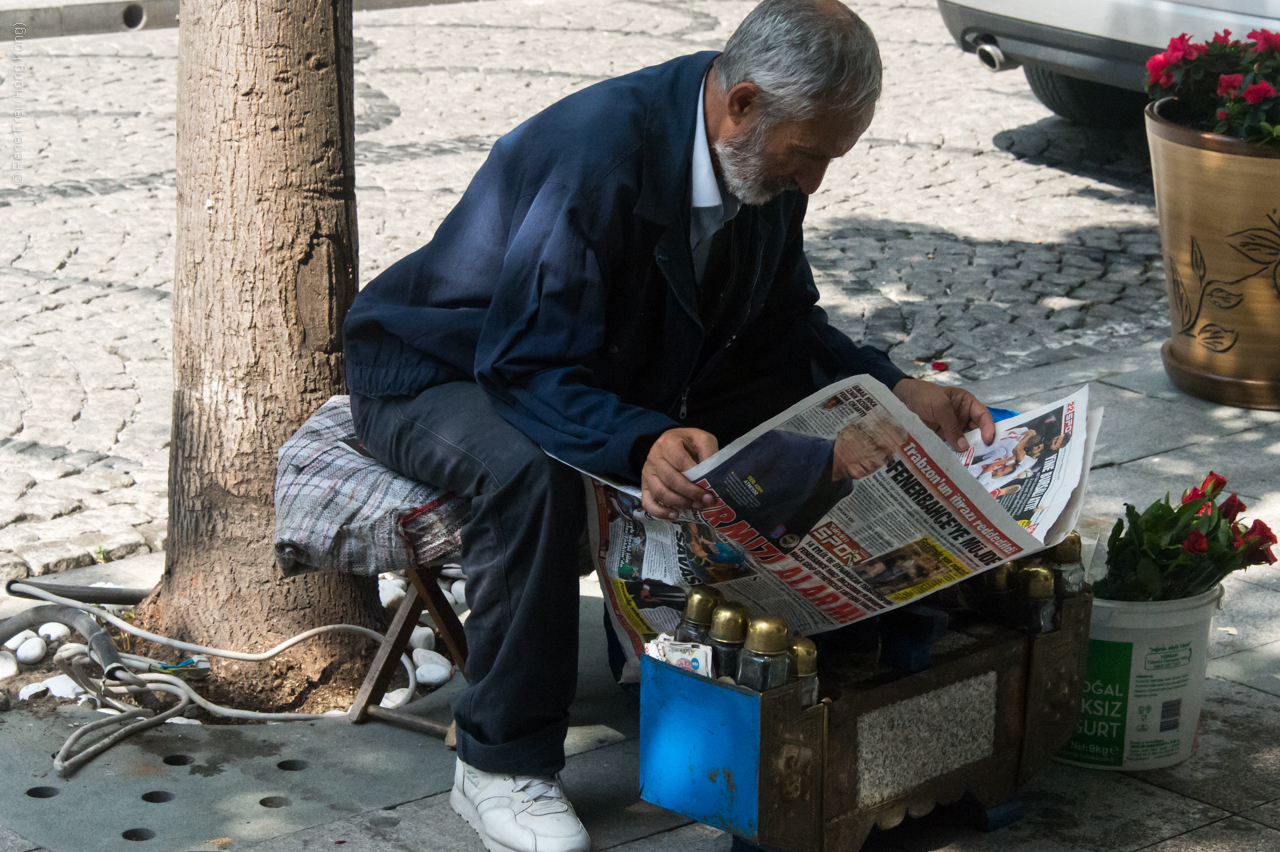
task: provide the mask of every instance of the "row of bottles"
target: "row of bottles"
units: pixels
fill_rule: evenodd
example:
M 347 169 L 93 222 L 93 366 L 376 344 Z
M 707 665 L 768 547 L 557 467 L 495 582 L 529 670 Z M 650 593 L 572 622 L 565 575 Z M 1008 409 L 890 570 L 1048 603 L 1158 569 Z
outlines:
M 1057 629 L 1056 619 L 1060 598 L 1079 593 L 1085 586 L 1085 573 L 1081 560 L 1081 540 L 1078 533 L 1072 532 L 1059 544 L 1045 553 L 1014 562 L 1006 562 L 991 569 L 985 577 L 994 615 L 1000 621 L 1035 634 L 1047 633 Z
M 791 681 L 801 681 L 802 703 L 805 708 L 816 703 L 818 690 L 816 647 L 810 639 L 791 635 L 784 619 L 776 615 L 751 616 L 747 607 L 740 603 L 724 601 L 719 591 L 712 586 L 693 586 L 687 594 L 683 613 L 674 635 L 674 642 L 705 645 L 711 648 L 712 676 L 760 692 L 778 688 Z

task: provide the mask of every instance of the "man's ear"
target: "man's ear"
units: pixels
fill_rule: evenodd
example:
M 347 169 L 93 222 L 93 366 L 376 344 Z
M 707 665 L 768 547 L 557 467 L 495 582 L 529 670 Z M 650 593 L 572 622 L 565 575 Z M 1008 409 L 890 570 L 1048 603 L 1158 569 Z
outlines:
M 728 118 L 736 125 L 740 125 L 745 122 L 754 119 L 760 108 L 760 100 L 762 91 L 759 86 L 752 82 L 745 81 L 735 85 L 728 93 L 726 102 Z

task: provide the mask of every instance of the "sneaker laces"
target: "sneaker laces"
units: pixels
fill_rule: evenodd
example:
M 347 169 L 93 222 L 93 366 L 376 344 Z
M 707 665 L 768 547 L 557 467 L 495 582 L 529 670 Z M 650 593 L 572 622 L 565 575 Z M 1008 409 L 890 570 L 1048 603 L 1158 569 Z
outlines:
M 524 801 L 528 801 L 564 800 L 564 793 L 557 778 L 543 778 L 527 776 L 513 776 L 514 787 L 513 792 L 524 792 Z

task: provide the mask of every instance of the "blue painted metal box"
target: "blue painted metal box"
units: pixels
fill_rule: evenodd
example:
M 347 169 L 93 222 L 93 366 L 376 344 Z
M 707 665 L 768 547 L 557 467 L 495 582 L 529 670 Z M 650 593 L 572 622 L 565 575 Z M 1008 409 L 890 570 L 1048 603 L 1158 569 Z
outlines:
M 821 848 L 821 796 L 827 715 L 825 703 L 803 710 L 797 685 L 792 684 L 764 694 L 716 681 L 646 657 L 641 659 L 640 786 L 642 799 L 696 820 L 785 852 L 814 852 Z

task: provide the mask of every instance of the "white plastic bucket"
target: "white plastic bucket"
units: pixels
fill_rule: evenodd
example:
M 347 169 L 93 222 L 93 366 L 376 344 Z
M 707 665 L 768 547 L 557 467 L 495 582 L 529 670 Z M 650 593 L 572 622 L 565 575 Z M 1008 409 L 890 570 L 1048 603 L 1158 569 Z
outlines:
M 1086 676 L 1083 686 L 1081 712 L 1076 733 L 1056 755 L 1060 762 L 1103 769 L 1140 770 L 1166 767 L 1188 759 L 1193 751 L 1204 690 L 1210 625 L 1224 593 L 1220 585 L 1196 597 L 1169 601 L 1129 602 L 1095 599 L 1093 603 Z

